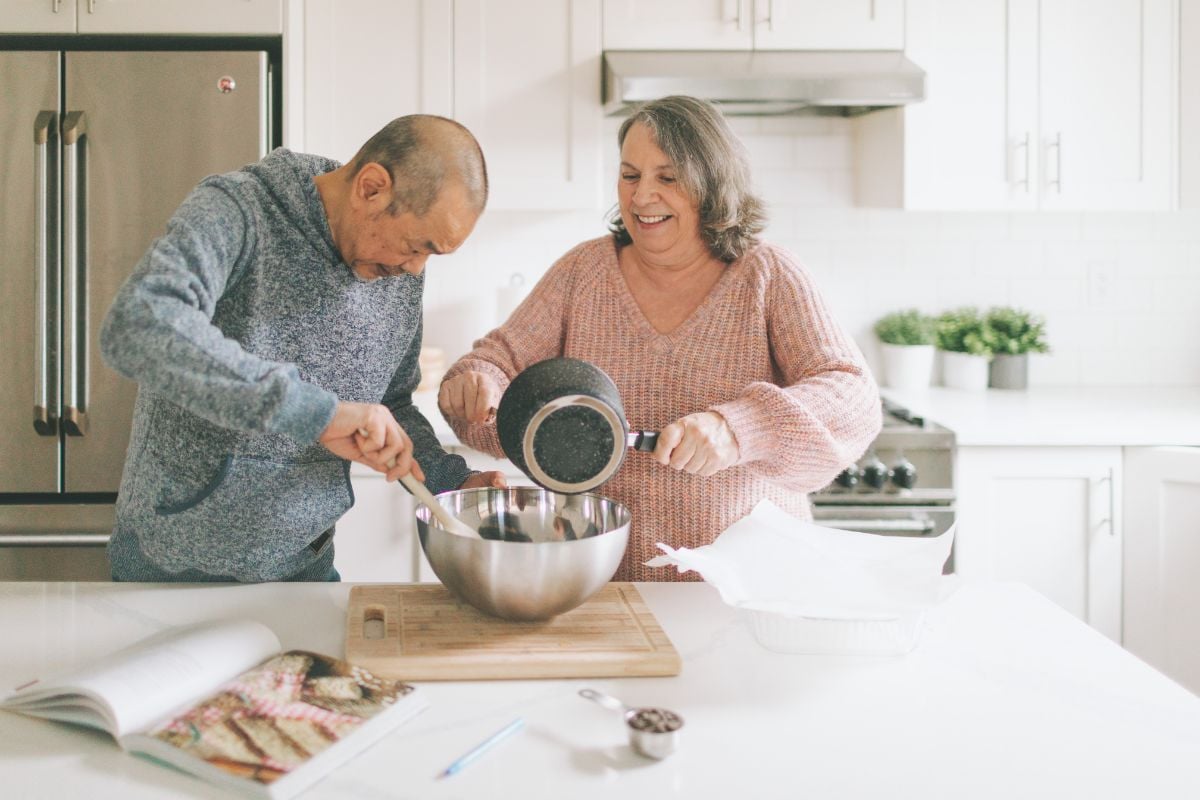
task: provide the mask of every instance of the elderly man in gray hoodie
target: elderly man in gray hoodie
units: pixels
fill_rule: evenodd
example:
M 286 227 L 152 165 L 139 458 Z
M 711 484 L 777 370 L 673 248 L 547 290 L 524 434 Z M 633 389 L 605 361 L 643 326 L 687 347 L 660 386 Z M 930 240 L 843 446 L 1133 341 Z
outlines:
M 100 333 L 103 356 L 113 368 L 140 384 L 109 554 L 113 579 L 152 581 L 338 580 L 333 564 L 333 524 L 355 502 L 349 478 L 350 461 L 359 461 L 395 480 L 411 471 L 435 492 L 461 487 L 504 485 L 499 473 L 471 473 L 461 457 L 447 455 L 410 397 L 419 380 L 423 270 L 429 256 L 454 252 L 471 232 L 487 200 L 486 166 L 478 143 L 464 127 L 446 118 L 418 115 L 395 119 L 368 141 L 349 164 L 280 149 L 239 171 L 207 178 L 185 200 L 118 294 Z

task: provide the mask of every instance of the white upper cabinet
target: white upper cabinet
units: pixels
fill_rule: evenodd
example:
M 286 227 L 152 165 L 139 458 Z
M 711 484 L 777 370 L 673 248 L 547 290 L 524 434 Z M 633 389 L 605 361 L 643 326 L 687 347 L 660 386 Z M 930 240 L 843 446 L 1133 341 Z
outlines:
M 111 0 L 4 0 L 0 5 L 0 33 L 158 34 L 219 35 L 278 35 L 282 33 L 282 0 Z
M 902 115 L 904 176 L 899 203 L 908 208 L 977 209 L 1163 210 L 1173 207 L 1173 120 L 1176 107 L 1173 0 L 1106 0 L 1103 14 L 1085 0 L 980 0 L 967 4 L 950 0 L 908 0 L 907 54 L 928 72 L 926 101 L 889 113 Z
M 451 49 L 451 11 L 444 4 L 414 0 L 337 0 L 306 0 L 303 21 L 303 96 L 288 96 L 289 104 L 302 103 L 303 137 L 296 136 L 287 144 L 347 163 L 366 140 L 394 118 L 413 113 L 449 113 L 449 56 Z M 388 46 L 364 46 L 364 30 L 388 30 Z M 425 77 L 436 77 L 429 93 L 446 99 L 426 105 Z M 426 70 L 440 57 L 448 62 L 439 70 Z M 435 14 L 442 5 L 443 14 Z
M 605 49 L 662 50 L 750 50 L 753 46 L 753 0 L 603 0 L 603 40 Z
M 472 0 L 458 0 L 454 3 L 453 116 L 477 135 L 487 159 L 491 190 L 489 209 L 594 209 L 600 203 L 602 108 L 600 98 L 600 0 L 529 0 L 518 5 Z
M 758 49 L 833 50 L 896 50 L 904 48 L 904 0 L 781 0 L 755 0 L 754 46 Z
M 490 209 L 595 209 L 600 201 L 602 107 L 600 100 L 600 0 L 532 0 L 520 4 L 464 0 L 306 0 L 304 22 L 303 138 L 295 137 L 306 150 L 347 162 L 366 140 L 392 118 L 417 112 L 450 117 L 466 125 L 479 140 L 489 167 Z M 365 46 L 364 31 L 387 31 L 387 46 Z
M 0 4 L 0 33 L 13 34 L 59 34 L 76 32 L 76 0 L 3 0 Z
M 604 0 L 604 45 L 605 49 L 678 50 L 744 50 L 757 49 L 838 50 L 902 49 L 904 43 L 904 0 L 711 0 Z

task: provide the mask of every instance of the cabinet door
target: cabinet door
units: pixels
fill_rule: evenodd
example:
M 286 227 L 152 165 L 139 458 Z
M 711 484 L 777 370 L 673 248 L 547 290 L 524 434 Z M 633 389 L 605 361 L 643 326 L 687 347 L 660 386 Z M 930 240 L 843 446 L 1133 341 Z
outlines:
M 1090 0 L 1040 0 L 1040 18 L 1040 135 L 1038 141 L 1044 209 L 1168 209 L 1172 203 L 1172 146 L 1171 123 L 1177 100 L 1173 88 L 1172 0 L 1109 0 L 1100 14 Z
M 0 33 L 11 34 L 24 34 L 35 33 L 50 34 L 74 33 L 76 29 L 76 0 L 4 0 L 0 5 Z
M 387 483 L 382 475 L 359 465 L 352 465 L 351 477 L 356 503 L 337 523 L 335 542 L 335 564 L 344 582 L 410 582 L 415 579 L 418 544 L 416 535 L 413 498 L 397 483 Z
M 600 33 L 600 0 L 536 0 L 516 6 L 473 0 L 457 0 L 454 5 L 454 116 L 477 136 L 488 161 L 491 209 L 591 209 L 598 208 L 601 170 Z
M 1115 641 L 1120 641 L 1122 544 L 1121 501 L 1122 460 L 1119 447 L 1028 448 L 1018 447 L 960 447 L 956 473 L 959 515 L 955 547 L 956 572 L 965 577 L 1023 581 Z
M 603 0 L 603 45 L 605 49 L 659 50 L 750 50 L 753 45 L 753 0 Z
M 899 50 L 905 47 L 904 24 L 905 4 L 904 0 L 792 0 L 755 0 L 754 47 L 758 49 L 874 50 Z
M 134 33 L 178 34 L 239 34 L 278 35 L 282 33 L 282 0 L 178 0 L 78 0 L 78 32 L 111 34 Z
M 307 0 L 304 9 L 304 149 L 347 163 L 370 137 L 395 117 L 416 113 L 450 114 L 452 9 L 437 0 L 396 0 L 389 2 L 370 0 Z M 388 46 L 364 46 L 364 31 L 388 30 Z
M 1200 585 L 1195 578 L 1200 572 L 1200 448 L 1126 448 L 1125 455 L 1126 474 L 1125 493 L 1126 538 L 1124 584 L 1124 647 L 1194 692 L 1200 693 L 1200 627 L 1195 622 L 1200 609 Z
M 1037 205 L 1036 62 L 1019 54 L 1033 52 L 1037 39 L 1037 0 L 975 0 L 969 4 L 956 0 L 907 0 L 907 54 L 927 72 L 927 99 L 903 108 L 903 133 L 894 137 L 904 142 L 904 207 L 912 209 L 986 210 L 993 209 L 1034 209 Z

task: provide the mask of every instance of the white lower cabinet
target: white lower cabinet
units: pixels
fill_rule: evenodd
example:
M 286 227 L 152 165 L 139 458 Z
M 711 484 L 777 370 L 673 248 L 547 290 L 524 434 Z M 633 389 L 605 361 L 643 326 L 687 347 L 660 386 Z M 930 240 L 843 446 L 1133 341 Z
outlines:
M 1200 694 L 1200 625 L 1195 621 L 1200 610 L 1200 479 L 1200 447 L 1158 447 L 1125 449 L 1125 484 L 1126 534 L 1124 583 L 1124 645 L 1130 651 L 1192 691 Z
M 438 582 L 437 578 L 424 556 L 417 533 L 415 517 L 416 504 L 411 495 L 397 483 L 387 483 L 381 474 L 355 464 L 350 472 L 356 503 L 337 523 L 335 564 L 344 582 Z M 464 446 L 447 447 L 448 452 L 463 456 L 471 469 L 482 471 L 498 470 L 504 473 L 509 485 L 529 485 L 529 480 L 508 460 L 496 459 Z
M 1120 447 L 960 447 L 956 471 L 959 515 L 955 547 L 955 570 L 964 577 L 1014 580 L 1027 584 L 1113 640 L 1121 642 L 1122 543 L 1122 452 Z

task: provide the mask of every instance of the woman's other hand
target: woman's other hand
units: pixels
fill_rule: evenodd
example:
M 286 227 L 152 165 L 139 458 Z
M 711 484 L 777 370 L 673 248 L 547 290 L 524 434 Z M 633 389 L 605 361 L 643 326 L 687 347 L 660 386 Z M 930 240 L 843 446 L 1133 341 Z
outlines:
M 507 488 L 507 483 L 504 474 L 498 471 L 487 471 L 473 474 L 467 477 L 465 481 L 459 486 L 459 489 L 485 488 L 496 488 L 500 489 Z
M 440 410 L 448 417 L 462 418 L 472 423 L 490 422 L 494 415 L 502 394 L 498 382 L 490 375 L 475 371 L 465 371 L 443 382 L 440 388 L 438 401 Z
M 724 418 L 718 412 L 706 411 L 686 416 L 667 426 L 660 432 L 653 456 L 658 462 L 676 469 L 706 477 L 735 464 L 740 451 L 736 439 Z

